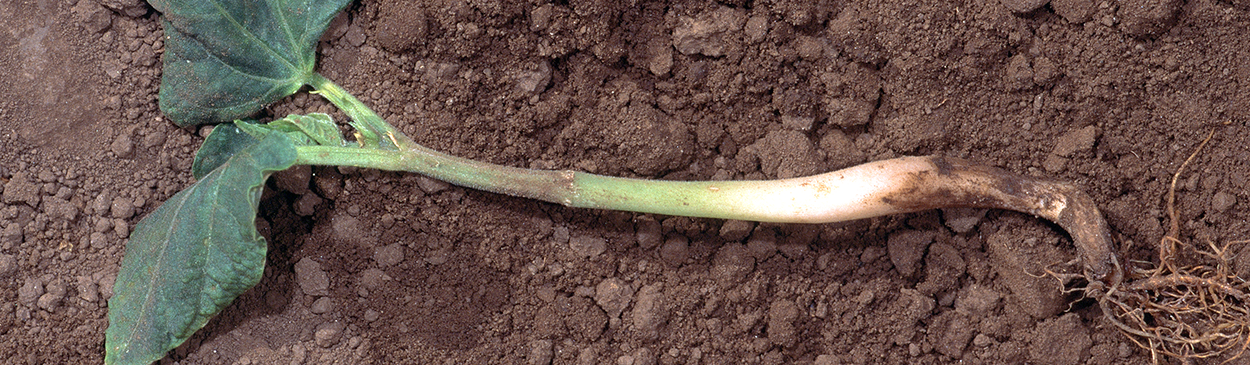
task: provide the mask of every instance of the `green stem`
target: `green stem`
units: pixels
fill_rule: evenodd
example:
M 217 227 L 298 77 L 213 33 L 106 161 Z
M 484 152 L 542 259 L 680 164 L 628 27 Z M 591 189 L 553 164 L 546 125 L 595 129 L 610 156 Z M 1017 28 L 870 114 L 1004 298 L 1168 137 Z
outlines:
M 611 177 L 578 172 L 524 169 L 481 162 L 445 154 L 417 144 L 392 126 L 338 85 L 315 73 L 308 83 L 348 115 L 361 133 L 373 133 L 383 142 L 380 149 L 323 146 L 298 147 L 298 164 L 353 166 L 385 170 L 415 172 L 459 186 L 578 207 L 608 209 L 673 215 L 765 221 L 777 221 L 779 217 L 768 217 L 746 211 L 740 204 L 725 204 L 731 190 L 750 190 L 760 182 L 694 182 L 660 181 Z
M 401 145 L 400 151 L 324 146 L 310 146 L 298 147 L 297 164 L 356 166 L 383 170 L 415 172 L 456 185 L 481 190 L 557 203 L 573 207 L 619 210 L 670 215 L 765 221 L 778 221 L 779 217 L 769 217 L 745 211 L 740 204 L 732 204 L 725 200 L 732 197 L 735 191 L 749 190 L 760 183 L 752 181 L 696 182 L 644 180 L 604 176 L 572 171 L 535 170 L 490 164 L 449 155 L 418 145 Z

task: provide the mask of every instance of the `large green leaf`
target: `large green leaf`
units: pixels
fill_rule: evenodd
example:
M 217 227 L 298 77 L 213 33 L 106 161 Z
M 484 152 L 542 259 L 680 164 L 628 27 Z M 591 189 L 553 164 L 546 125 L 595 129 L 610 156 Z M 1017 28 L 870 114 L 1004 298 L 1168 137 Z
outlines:
M 332 18 L 352 0 L 150 0 L 151 5 L 165 15 L 165 51 L 159 99 L 162 111 L 180 126 L 223 122 L 250 116 L 265 106 L 295 92 L 306 83 L 314 71 L 316 43 Z
M 192 186 L 176 194 L 139 223 L 131 235 L 114 288 L 114 295 L 109 301 L 109 326 L 106 332 L 106 364 L 149 364 L 182 343 L 243 292 L 255 285 L 261 278 L 267 250 L 266 241 L 257 233 L 254 221 L 264 182 L 271 173 L 292 166 L 296 159 L 295 145 L 285 133 L 270 133 L 259 138 L 241 132 L 233 125 L 221 125 L 214 130 L 213 135 L 228 136 L 229 144 L 242 147 L 229 150 L 228 157 Z

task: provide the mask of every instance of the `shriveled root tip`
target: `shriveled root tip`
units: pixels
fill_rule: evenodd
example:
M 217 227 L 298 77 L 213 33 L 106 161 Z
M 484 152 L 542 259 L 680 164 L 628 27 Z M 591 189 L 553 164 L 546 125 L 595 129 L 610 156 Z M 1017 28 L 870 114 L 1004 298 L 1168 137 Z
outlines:
M 1170 272 L 1156 271 L 1156 275 L 1128 283 L 1121 288 L 1111 290 L 1100 300 L 1100 304 L 1109 321 L 1140 346 L 1152 352 L 1158 362 L 1158 355 L 1165 355 L 1186 361 L 1197 358 L 1221 358 L 1226 362 L 1239 358 L 1250 348 L 1250 295 L 1244 281 L 1229 272 L 1228 265 L 1222 263 L 1213 267 L 1201 266 Z

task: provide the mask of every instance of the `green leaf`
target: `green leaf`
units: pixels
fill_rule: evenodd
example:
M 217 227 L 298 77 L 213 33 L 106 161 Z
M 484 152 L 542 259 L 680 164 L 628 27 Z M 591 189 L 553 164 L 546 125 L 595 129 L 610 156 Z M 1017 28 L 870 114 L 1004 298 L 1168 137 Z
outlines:
M 272 121 L 269 126 L 290 124 L 307 135 L 319 145 L 340 147 L 346 145 L 342 133 L 329 115 L 322 113 L 312 113 L 308 115 L 291 115 L 283 119 Z
M 316 43 L 332 18 L 351 0 L 151 0 L 150 4 L 165 15 L 165 51 L 159 99 L 160 107 L 169 118 L 181 126 L 223 122 L 250 116 L 265 106 L 295 92 L 307 82 L 314 71 Z
M 261 278 L 267 250 L 266 241 L 256 232 L 255 219 L 264 182 L 271 173 L 292 166 L 296 159 L 295 146 L 285 133 L 271 133 L 258 140 L 247 134 L 228 131 L 234 126 L 220 126 L 214 133 L 233 133 L 231 144 L 239 145 L 226 160 L 193 185 L 175 195 L 140 222 L 131 234 L 114 288 L 114 295 L 108 302 L 110 324 L 106 332 L 106 364 L 149 364 L 182 343 L 243 292 L 255 285 Z

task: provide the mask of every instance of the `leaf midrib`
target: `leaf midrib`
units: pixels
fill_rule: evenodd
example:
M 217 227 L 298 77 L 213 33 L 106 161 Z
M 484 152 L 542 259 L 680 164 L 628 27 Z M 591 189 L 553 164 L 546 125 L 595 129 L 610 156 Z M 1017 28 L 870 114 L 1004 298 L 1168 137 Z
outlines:
M 229 22 L 233 26 L 237 29 L 251 41 L 259 45 L 269 53 L 282 62 L 294 75 L 302 75 L 304 71 L 270 46 L 267 42 L 262 41 L 258 36 L 249 29 L 241 24 L 230 12 L 226 10 L 218 0 L 211 0 L 210 2 Z M 288 32 L 287 37 L 288 42 L 294 46 L 297 45 L 293 42 L 289 32 L 289 27 L 284 20 L 284 31 Z M 251 75 L 240 71 L 227 63 L 221 62 L 236 71 L 247 75 Z M 273 5 L 273 1 L 266 1 L 266 4 Z M 296 79 L 296 78 L 285 80 L 289 82 Z M 258 77 L 258 78 L 272 80 L 269 78 Z M 281 11 L 276 13 L 281 17 Z M 215 60 L 218 57 L 214 56 Z

